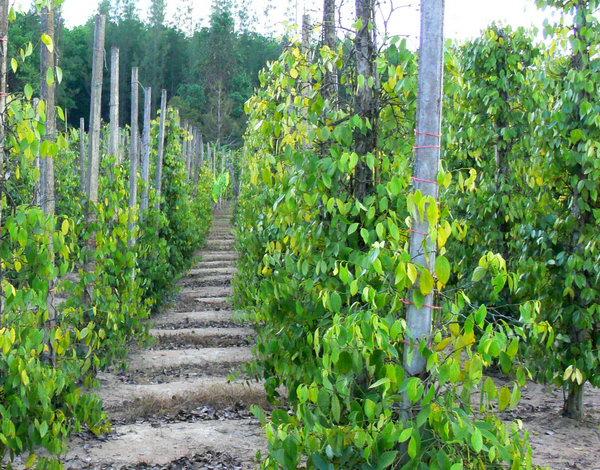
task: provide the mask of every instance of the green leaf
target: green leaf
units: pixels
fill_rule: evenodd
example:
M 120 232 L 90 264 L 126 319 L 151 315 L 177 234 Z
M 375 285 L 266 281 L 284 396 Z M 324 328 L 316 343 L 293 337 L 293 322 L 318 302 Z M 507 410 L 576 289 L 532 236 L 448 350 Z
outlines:
M 51 37 L 48 35 L 44 33 L 41 37 L 43 44 L 45 44 L 47 48 L 50 53 L 53 53 L 54 49 L 53 41 Z
M 24 93 L 25 97 L 27 100 L 31 100 L 33 93 L 33 88 L 28 82 L 24 87 Z
M 384 469 L 390 466 L 396 461 L 396 456 L 397 458 L 398 451 L 386 451 L 380 456 L 377 462 L 377 469 Z
M 477 453 L 481 452 L 481 451 L 483 447 L 483 438 L 481 433 L 479 429 L 475 427 L 471 435 L 471 443 L 473 448 Z
M 339 293 L 335 291 L 334 291 L 330 293 L 329 304 L 331 309 L 334 313 L 338 313 L 341 311 L 342 301 L 341 297 Z
M 377 406 L 376 403 L 369 399 L 366 399 L 364 404 L 364 408 L 365 414 L 369 419 L 373 420 L 375 416 Z
M 398 441 L 400 443 L 406 442 L 412 435 L 413 429 L 414 428 L 410 427 L 403 430 L 400 434 Z
M 420 286 L 420 290 L 423 295 L 427 295 L 433 292 L 434 286 L 434 279 L 429 270 L 423 269 L 421 272 L 419 286 Z
M 384 377 L 375 382 L 374 384 L 370 385 L 369 389 L 377 388 L 378 387 L 385 384 L 390 383 L 390 379 L 386 377 Z
M 417 442 L 414 436 L 411 436 L 408 446 L 408 454 L 411 458 L 415 458 L 417 454 Z
M 487 271 L 484 267 L 478 266 L 474 271 L 472 276 L 472 280 L 473 282 L 477 282 L 481 280 L 485 277 Z
M 440 282 L 445 285 L 448 281 L 450 277 L 451 270 L 451 266 L 449 260 L 444 256 L 437 256 L 435 264 L 435 269 L 437 277 Z

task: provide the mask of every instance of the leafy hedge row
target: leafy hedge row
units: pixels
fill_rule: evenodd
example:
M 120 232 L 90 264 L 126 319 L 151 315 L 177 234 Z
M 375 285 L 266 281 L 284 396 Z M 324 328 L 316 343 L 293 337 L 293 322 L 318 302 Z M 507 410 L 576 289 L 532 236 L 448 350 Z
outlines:
M 134 216 L 144 218 L 130 233 L 128 199 L 129 163 L 108 155 L 102 156 L 99 204 L 94 209 L 97 221 L 91 225 L 86 222 L 86 200 L 79 183 L 78 140 L 74 131 L 59 136 L 56 143 L 43 144 L 45 115 L 42 102 L 35 108 L 27 98 L 15 95 L 9 104 L 7 126 L 11 131 L 7 144 L 8 159 L 6 165 L 9 176 L 5 189 L 0 258 L 2 265 L 2 292 L 5 298 L 0 331 L 0 458 L 31 452 L 30 463 L 43 467 L 60 467 L 54 459 L 37 459 L 36 451 L 40 446 L 55 454 L 63 453 L 69 433 L 85 428 L 95 433 L 102 433 L 110 426 L 99 399 L 87 391 L 94 383 L 94 373 L 122 359 L 130 342 L 146 339 L 145 320 L 156 307 L 168 297 L 174 278 L 190 265 L 193 253 L 203 242 L 210 224 L 212 207 L 211 194 L 213 175 L 204 170 L 196 189 L 187 174 L 180 140 L 190 137 L 181 129 L 176 111 L 169 111 L 160 210 L 156 208 L 156 194 L 151 190 L 153 202 L 148 212 Z M 32 204 L 39 173 L 34 162 L 38 153 L 43 158 L 55 158 L 58 217 L 51 220 Z M 86 243 L 93 232 L 96 240 L 95 249 L 90 251 Z M 96 270 L 88 273 L 84 267 L 92 259 Z M 153 139 L 157 138 L 158 122 L 153 122 Z M 134 246 L 129 245 L 131 234 L 138 240 Z M 48 300 L 57 297 L 63 298 L 62 302 Z
M 323 47 L 312 64 L 297 46 L 289 49 L 261 75 L 261 88 L 247 105 L 250 121 L 246 141 L 245 173 L 239 205 L 237 238 L 241 256 L 235 288 L 237 306 L 253 313 L 258 333 L 254 372 L 265 380 L 270 397 L 281 405 L 268 418 L 257 410 L 265 425 L 270 444 L 266 468 L 296 468 L 306 458 L 310 468 L 384 468 L 400 464 L 410 468 L 488 468 L 499 464 L 528 469 L 533 464 L 527 437 L 518 423 L 504 424 L 495 413 L 516 405 L 528 372 L 515 360 L 527 328 L 489 317 L 485 304 L 474 304 L 464 290 L 443 291 L 458 261 L 448 256 L 446 242 L 461 233 L 446 204 L 437 204 L 411 188 L 411 167 L 414 142 L 414 107 L 416 91 L 416 57 L 398 40 L 376 57 L 381 84 L 370 83 L 345 64 L 349 61 L 344 44 L 338 52 Z M 409 354 L 405 313 L 408 303 L 423 304 L 425 296 L 434 290 L 438 294 L 434 314 L 435 336 L 419 348 L 427 359 L 427 375 L 410 377 L 405 371 L 402 358 Z M 322 96 L 325 72 L 337 68 L 342 90 L 372 87 L 378 92 L 380 107 L 372 122 L 359 117 L 343 90 L 335 102 Z M 408 247 L 411 217 L 428 217 L 439 253 L 434 273 L 412 262 Z M 355 196 L 356 170 L 361 163 L 369 167 L 374 183 L 369 194 L 360 200 Z M 479 264 L 499 278 L 507 279 L 506 265 L 500 256 L 482 251 Z M 377 129 L 376 148 L 366 155 L 356 153 L 356 138 L 371 128 Z M 486 368 L 498 365 L 516 378 L 514 385 L 498 386 L 485 373 Z M 443 171 L 438 178 L 442 189 L 450 186 L 453 175 Z M 535 304 L 523 304 L 522 310 L 535 317 Z M 277 399 L 282 385 L 289 394 L 283 402 Z

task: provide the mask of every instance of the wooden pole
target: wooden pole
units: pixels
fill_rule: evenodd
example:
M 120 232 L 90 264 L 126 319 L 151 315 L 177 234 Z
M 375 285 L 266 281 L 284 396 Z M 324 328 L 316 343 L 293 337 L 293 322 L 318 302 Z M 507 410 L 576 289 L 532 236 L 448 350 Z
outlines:
M 376 102 L 374 92 L 368 84 L 371 78 L 375 77 L 375 48 L 373 36 L 374 24 L 374 0 L 356 0 L 356 17 L 361 26 L 356 35 L 356 52 L 357 74 L 364 77 L 365 86 L 359 87 L 356 94 L 356 112 L 362 119 L 374 124 Z M 373 177 L 372 170 L 368 167 L 365 156 L 373 151 L 376 146 L 376 132 L 372 128 L 365 131 L 355 131 L 356 152 L 361 157 L 357 166 L 354 179 L 354 193 L 357 199 L 362 200 L 373 191 Z
M 157 195 L 156 204 L 156 208 L 160 210 L 160 201 L 162 189 L 162 175 L 164 155 L 165 139 L 165 132 L 167 113 L 167 90 L 163 89 L 161 92 L 161 106 L 160 117 L 159 132 L 158 151 L 157 164 L 156 181 L 155 183 Z
M 80 186 L 82 193 L 87 195 L 86 172 L 87 165 L 86 150 L 86 143 L 85 124 L 85 120 L 82 116 L 80 119 L 79 134 L 79 150 L 80 180 Z
M 55 78 L 54 78 L 56 62 L 54 50 L 55 40 L 55 13 L 54 6 L 50 4 L 42 9 L 42 31 L 50 38 L 51 44 L 44 44 L 41 48 L 41 97 L 46 106 L 45 136 L 43 141 L 55 143 L 57 134 L 55 97 Z M 48 216 L 51 232 L 48 249 L 52 264 L 54 264 L 54 247 L 53 238 L 55 223 L 55 194 L 54 159 L 53 155 L 41 155 L 41 172 L 42 176 L 41 191 L 41 203 L 44 213 Z M 50 282 L 47 300 L 47 305 L 49 316 L 49 328 L 53 329 L 56 324 L 56 312 L 54 300 L 54 289 L 56 281 L 55 276 Z M 56 364 L 56 352 L 50 340 L 48 343 L 52 364 Z
M 92 70 L 92 80 L 91 101 L 89 125 L 89 167 L 87 179 L 88 199 L 94 206 L 98 201 L 98 190 L 100 159 L 100 140 L 101 118 L 101 106 L 103 75 L 105 33 L 105 15 L 98 15 L 96 19 L 94 41 L 93 61 Z M 91 214 L 96 210 L 90 207 L 87 213 Z
M 328 47 L 332 50 L 336 50 L 336 28 L 335 17 L 336 5 L 335 0 L 324 0 L 323 9 L 323 45 Z M 323 95 L 327 99 L 332 99 L 336 97 L 338 89 L 337 80 L 337 73 L 335 69 L 332 71 L 326 70 L 325 75 Z
M 142 150 L 142 173 L 143 187 L 141 205 L 141 212 L 140 217 L 143 217 L 145 211 L 147 211 L 149 207 L 149 199 L 150 181 L 149 177 L 150 169 L 150 160 L 151 144 L 150 139 L 151 117 L 152 93 L 152 88 L 150 86 L 143 88 L 144 98 L 143 125 Z
M 110 90 L 110 138 L 109 153 L 117 158 L 117 162 L 120 162 L 119 139 L 120 135 L 119 128 L 119 48 L 116 47 L 112 47 L 111 52 L 111 67 Z
M 4 190 L 4 183 L 5 173 L 4 169 L 6 150 L 6 124 L 5 120 L 6 104 L 7 82 L 8 44 L 8 28 L 9 0 L 0 0 L 0 229 L 2 226 L 2 205 Z M 2 287 L 2 281 L 4 277 L 4 272 L 0 264 L 0 326 L 2 323 L 2 317 L 4 310 L 4 297 Z
M 43 45 L 41 48 L 41 97 L 46 106 L 45 141 L 54 142 L 56 139 L 57 130 L 56 123 L 55 88 L 54 76 L 55 68 L 54 40 L 55 38 L 55 9 L 51 6 L 43 8 L 42 13 L 42 29 L 47 36 L 51 38 L 52 42 L 50 46 Z M 52 157 L 42 155 L 41 164 L 42 179 L 41 192 L 41 202 L 45 213 L 53 218 L 55 211 L 54 168 L 54 161 Z
M 421 0 L 421 30 L 419 54 L 419 65 L 416 142 L 416 152 L 413 181 L 414 190 L 433 200 L 429 204 L 437 204 L 439 191 L 437 180 L 440 163 L 443 76 L 444 0 Z M 407 331 L 411 346 L 405 348 L 404 365 L 408 373 L 412 375 L 422 374 L 425 370 L 426 360 L 419 351 L 419 343 L 431 335 L 432 325 L 432 308 L 434 297 L 433 292 L 426 296 L 423 306 L 409 305 L 407 315 Z M 410 254 L 414 263 L 434 272 L 436 253 L 436 245 L 429 235 L 431 228 L 426 214 L 421 214 L 413 220 L 413 225 L 410 236 Z
M 137 204 L 137 178 L 139 153 L 138 148 L 139 136 L 138 124 L 139 94 L 138 67 L 133 67 L 131 77 L 131 105 L 130 146 L 130 190 L 129 207 L 131 210 L 129 228 L 131 233 L 130 236 L 129 245 L 132 246 L 135 244 L 135 237 L 132 235 L 135 227 L 134 209 Z
M 187 130 L 188 130 L 188 142 L 186 156 L 186 162 L 187 178 L 189 182 L 191 180 L 190 175 L 191 163 L 191 159 L 193 150 L 193 127 L 189 126 Z
M 91 92 L 90 117 L 88 123 L 89 128 L 86 188 L 88 200 L 87 215 L 87 226 L 92 226 L 96 220 L 96 205 L 98 201 L 99 173 L 100 163 L 100 144 L 101 110 L 104 54 L 105 28 L 105 19 L 104 15 L 97 15 L 95 24 Z M 96 250 L 96 236 L 93 232 L 87 242 L 88 252 L 88 259 L 85 264 L 84 268 L 87 273 L 94 273 L 96 268 L 95 254 Z M 93 284 L 88 284 L 85 291 L 85 302 L 88 308 L 91 308 L 93 300 Z

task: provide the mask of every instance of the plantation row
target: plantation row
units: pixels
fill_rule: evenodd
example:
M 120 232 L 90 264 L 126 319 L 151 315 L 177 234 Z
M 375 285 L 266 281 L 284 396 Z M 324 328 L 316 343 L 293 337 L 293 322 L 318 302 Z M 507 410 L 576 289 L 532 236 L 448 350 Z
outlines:
M 59 465 L 55 459 L 37 457 L 40 447 L 54 455 L 64 452 L 68 435 L 83 428 L 99 434 L 111 427 L 97 397 L 87 391 L 94 385 L 96 372 L 122 361 L 130 342 L 147 340 L 145 319 L 168 299 L 173 279 L 190 265 L 195 250 L 202 244 L 210 225 L 213 203 L 221 197 L 227 185 L 225 154 L 207 143 L 206 159 L 200 134 L 181 123 L 176 110 L 167 109 L 165 92 L 160 117 L 151 120 L 149 88 L 144 89 L 145 102 L 143 134 L 138 133 L 138 96 L 137 69 L 133 69 L 131 126 L 119 130 L 118 101 L 118 50 L 112 53 L 111 125 L 101 126 L 99 105 L 102 86 L 104 17 L 97 17 L 90 131 L 63 128 L 64 112 L 54 105 L 54 90 L 62 74 L 56 62 L 53 37 L 55 5 L 50 1 L 39 2 L 43 31 L 39 46 L 42 51 L 42 97 L 34 97 L 32 85 L 6 93 L 7 63 L 13 72 L 27 63 L 35 45 L 26 45 L 16 58 L 7 58 L 8 4 L 7 0 L 0 2 L 0 32 L 3 36 L 0 102 L 1 127 L 0 192 L 1 210 L 0 277 L 1 286 L 0 373 L 1 399 L 0 460 L 31 452 L 28 464 L 53 468 Z
M 237 215 L 240 262 L 235 284 L 236 305 L 253 314 L 258 335 L 254 373 L 264 380 L 277 409 L 268 415 L 258 410 L 270 442 L 265 468 L 352 468 L 533 468 L 530 441 L 520 422 L 506 424 L 499 413 L 516 406 L 527 379 L 561 384 L 566 392 L 564 414 L 581 420 L 584 383 L 600 386 L 600 100 L 598 1 L 537 1 L 538 5 L 559 8 L 562 20 L 547 29 L 545 42 L 539 44 L 527 30 L 493 26 L 465 46 L 433 49 L 439 36 L 424 28 L 434 22 L 425 12 L 444 2 L 422 1 L 421 61 L 400 39 L 392 40 L 378 53 L 372 1 L 358 1 L 355 40 L 337 41 L 334 29 L 335 2 L 325 0 L 324 43 L 314 48 L 306 41 L 289 48 L 261 74 L 261 87 L 246 105 L 249 121 L 241 166 L 244 170 Z M 435 80 L 443 81 L 430 60 L 437 53 L 444 64 L 443 124 L 435 123 Z M 513 382 L 502 386 L 491 377 L 499 373 Z M 283 386 L 289 393 L 289 403 L 278 399 Z M 430 317 L 425 331 L 415 329 Z M 441 166 L 436 167 L 442 145 Z

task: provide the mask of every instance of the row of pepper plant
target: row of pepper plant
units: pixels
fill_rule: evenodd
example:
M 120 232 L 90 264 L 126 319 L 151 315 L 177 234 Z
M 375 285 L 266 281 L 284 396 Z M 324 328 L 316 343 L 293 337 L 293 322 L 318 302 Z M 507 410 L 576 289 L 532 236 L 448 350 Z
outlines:
M 525 382 L 534 378 L 566 387 L 565 414 L 580 419 L 583 383 L 597 384 L 599 339 L 597 221 L 598 126 L 598 24 L 593 14 L 598 2 L 538 2 L 561 9 L 560 24 L 548 27 L 546 41 L 538 44 L 527 30 L 492 26 L 474 41 L 445 49 L 444 164 L 439 176 L 440 205 L 431 205 L 411 184 L 415 127 L 418 60 L 401 39 L 391 39 L 374 60 L 378 80 L 369 80 L 357 73 L 351 40 L 340 42 L 336 50 L 323 45 L 313 54 L 295 43 L 261 73 L 261 86 L 247 104 L 249 124 L 245 139 L 241 193 L 237 209 L 237 241 L 241 255 L 234 284 L 236 305 L 253 317 L 259 338 L 251 371 L 263 380 L 275 407 L 271 414 L 255 409 L 266 429 L 270 447 L 264 468 L 295 468 L 304 461 L 312 468 L 534 468 L 529 439 L 520 422 L 509 423 L 502 412 L 517 405 Z M 419 348 L 428 363 L 424 376 L 408 376 L 402 362 L 409 343 L 405 317 L 408 303 L 420 304 L 430 292 L 435 292 L 433 333 Z M 439 255 L 433 273 L 413 263 L 408 248 L 413 214 L 426 215 Z M 366 86 L 375 94 L 378 108 L 370 120 L 358 114 L 351 97 Z M 374 184 L 366 196 L 356 194 L 358 166 L 365 165 Z M 364 155 L 357 150 L 359 137 L 375 130 L 375 148 Z M 334 70 L 340 83 L 336 95 L 331 97 L 327 77 Z
M 143 214 L 128 205 L 129 158 L 127 149 L 120 149 L 125 158 L 102 153 L 98 204 L 92 208 L 96 215 L 92 224 L 88 223 L 85 190 L 81 187 L 78 132 L 70 128 L 59 134 L 54 142 L 46 141 L 46 103 L 35 98 L 32 84 L 26 84 L 23 90 L 10 90 L 5 115 L 4 169 L 1 199 L 2 209 L 0 254 L 2 305 L 0 336 L 0 459 L 12 459 L 17 455 L 28 454 L 28 465 L 43 468 L 62 468 L 57 456 L 65 451 L 68 435 L 86 429 L 97 434 L 107 431 L 110 425 L 99 398 L 92 393 L 97 370 L 121 364 L 130 342 L 147 340 L 147 330 L 144 321 L 170 294 L 173 279 L 189 266 L 195 250 L 203 243 L 211 220 L 213 173 L 204 168 L 197 183 L 187 172 L 181 141 L 192 138 L 180 125 L 177 111 L 169 109 L 166 124 L 166 139 L 161 197 L 151 188 L 151 208 Z M 36 204 L 40 176 L 36 159 L 53 158 L 56 170 L 56 216 L 50 219 Z M 23 65 L 36 48 L 53 46 L 44 37 L 38 45 L 22 44 L 12 62 L 13 71 Z M 156 171 L 159 119 L 152 122 L 152 172 Z M 89 273 L 83 266 L 91 260 L 95 260 L 95 269 Z M 93 232 L 96 244 L 91 252 L 87 242 Z M 130 227 L 131 217 L 145 221 Z M 62 300 L 48 304 L 49 295 Z M 59 118 L 64 119 L 64 110 L 57 108 Z M 55 73 L 51 80 L 59 80 L 61 73 Z

